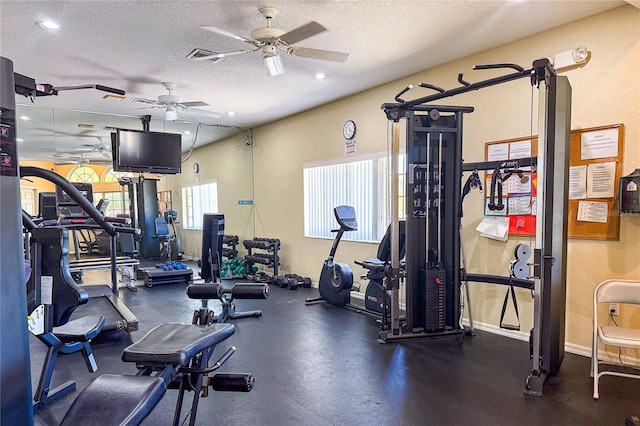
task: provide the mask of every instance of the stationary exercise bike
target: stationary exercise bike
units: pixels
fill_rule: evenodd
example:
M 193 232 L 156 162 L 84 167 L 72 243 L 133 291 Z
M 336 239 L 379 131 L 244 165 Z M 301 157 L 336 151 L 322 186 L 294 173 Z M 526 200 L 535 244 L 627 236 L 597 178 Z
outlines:
M 353 273 L 349 265 L 334 261 L 335 253 L 344 232 L 357 230 L 357 222 L 354 208 L 350 206 L 339 206 L 334 209 L 334 214 L 341 228 L 332 231 L 337 233 L 328 257 L 323 264 L 319 282 L 319 289 L 320 297 L 307 299 L 305 304 L 314 304 L 324 301 L 334 305 L 351 309 L 378 317 L 382 316 L 384 310 L 383 306 L 387 306 L 387 316 L 390 304 L 389 295 L 384 289 L 383 284 L 390 251 L 390 237 L 388 230 L 378 250 L 378 259 L 370 259 L 360 262 L 354 261 L 370 271 L 366 276 L 370 281 L 365 292 L 365 307 L 356 306 L 351 303 L 351 291 L 360 291 L 353 285 Z M 387 304 L 383 303 L 386 296 Z

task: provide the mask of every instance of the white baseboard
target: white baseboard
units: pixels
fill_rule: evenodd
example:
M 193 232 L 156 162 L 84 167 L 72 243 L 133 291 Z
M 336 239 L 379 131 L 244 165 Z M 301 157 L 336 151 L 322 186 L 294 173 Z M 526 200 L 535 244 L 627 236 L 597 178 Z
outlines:
M 529 342 L 529 331 L 519 331 L 507 330 L 493 324 L 489 324 L 481 322 L 474 321 L 474 329 L 522 341 Z M 588 347 L 571 343 L 565 342 L 565 351 L 577 355 L 591 358 L 591 346 Z M 611 354 L 606 352 L 600 351 L 600 359 L 609 362 L 615 363 L 619 361 L 617 356 Z M 359 300 L 364 303 L 364 294 L 359 292 L 351 292 L 351 297 Z M 636 360 L 635 358 L 627 357 L 628 362 L 635 362 L 640 363 L 640 360 Z M 469 321 L 465 318 L 462 322 L 464 326 L 469 326 Z M 312 285 L 313 288 L 318 288 L 318 284 L 314 282 Z M 403 309 L 404 305 L 399 308 Z

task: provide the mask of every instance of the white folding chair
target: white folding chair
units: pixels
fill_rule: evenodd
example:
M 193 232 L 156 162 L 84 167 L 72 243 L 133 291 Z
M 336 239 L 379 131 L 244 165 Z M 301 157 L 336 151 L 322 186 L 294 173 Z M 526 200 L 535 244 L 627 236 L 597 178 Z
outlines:
M 598 305 L 604 303 L 612 303 L 640 305 L 640 281 L 630 280 L 618 280 L 612 279 L 600 283 L 594 292 L 593 309 L 593 331 L 592 354 L 592 364 L 591 373 L 594 385 L 593 392 L 593 399 L 599 399 L 599 393 L 598 387 L 600 377 L 607 375 L 640 379 L 640 363 L 619 362 L 599 359 L 599 345 L 608 345 L 636 349 L 640 349 L 640 328 L 621 327 L 614 325 L 600 325 L 598 319 Z M 600 365 L 618 366 L 617 370 L 599 370 Z M 607 304 L 607 317 L 609 314 L 609 309 Z

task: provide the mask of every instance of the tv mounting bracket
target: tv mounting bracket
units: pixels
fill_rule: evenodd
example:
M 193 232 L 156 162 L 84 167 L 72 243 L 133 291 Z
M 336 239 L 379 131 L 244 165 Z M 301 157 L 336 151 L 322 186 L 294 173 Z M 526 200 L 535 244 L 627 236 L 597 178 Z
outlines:
M 14 72 L 15 86 L 15 93 L 29 98 L 34 103 L 36 97 L 49 96 L 57 96 L 59 91 L 75 90 L 82 89 L 94 89 L 122 96 L 125 96 L 125 91 L 120 89 L 113 88 L 101 85 L 93 84 L 69 86 L 61 86 L 55 87 L 50 84 L 37 84 L 34 79 Z

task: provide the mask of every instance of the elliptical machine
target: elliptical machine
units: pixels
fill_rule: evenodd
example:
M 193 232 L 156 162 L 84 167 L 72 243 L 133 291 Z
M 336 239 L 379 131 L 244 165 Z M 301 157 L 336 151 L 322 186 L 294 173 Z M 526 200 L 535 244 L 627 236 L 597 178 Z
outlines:
M 183 248 L 182 250 L 181 242 L 176 231 L 175 223 L 177 219 L 178 212 L 173 210 L 169 210 L 164 212 L 164 218 L 167 223 L 173 231 L 174 238 L 169 241 L 170 246 L 170 254 L 171 260 L 182 260 L 184 253 Z

